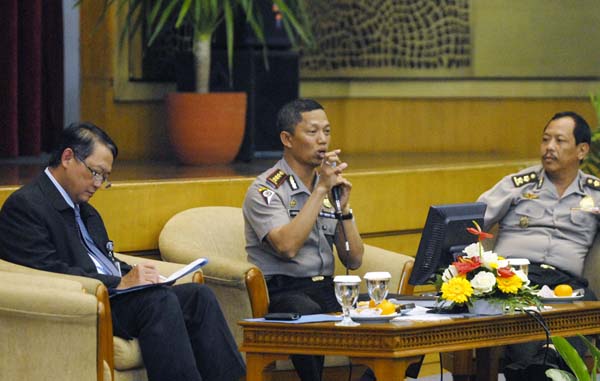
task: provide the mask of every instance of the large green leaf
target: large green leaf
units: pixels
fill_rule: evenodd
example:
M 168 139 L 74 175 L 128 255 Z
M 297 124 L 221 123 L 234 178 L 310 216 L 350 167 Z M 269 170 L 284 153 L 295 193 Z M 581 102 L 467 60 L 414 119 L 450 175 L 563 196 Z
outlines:
M 565 338 L 558 336 L 553 336 L 551 339 L 556 349 L 566 363 L 575 375 L 578 381 L 590 381 L 590 375 L 586 366 L 583 360 L 578 353 L 573 347 Z

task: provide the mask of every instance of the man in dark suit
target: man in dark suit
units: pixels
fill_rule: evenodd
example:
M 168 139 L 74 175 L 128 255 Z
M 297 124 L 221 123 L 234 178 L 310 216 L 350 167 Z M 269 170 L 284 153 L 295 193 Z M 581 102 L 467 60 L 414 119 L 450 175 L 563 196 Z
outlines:
M 0 213 L 0 258 L 19 264 L 48 271 L 96 278 L 103 282 L 110 291 L 138 285 L 158 283 L 159 277 L 157 269 L 148 263 L 131 266 L 114 258 L 106 230 L 100 215 L 88 202 L 95 192 L 108 181 L 113 162 L 118 153 L 116 145 L 104 131 L 90 123 L 72 124 L 63 131 L 61 144 L 52 154 L 48 167 L 36 180 L 14 192 L 5 202 Z M 115 335 L 125 338 L 138 337 L 149 380 L 182 381 L 199 380 L 238 380 L 245 372 L 245 366 L 214 295 L 205 285 L 187 284 L 173 287 L 159 286 L 115 296 L 110 299 Z

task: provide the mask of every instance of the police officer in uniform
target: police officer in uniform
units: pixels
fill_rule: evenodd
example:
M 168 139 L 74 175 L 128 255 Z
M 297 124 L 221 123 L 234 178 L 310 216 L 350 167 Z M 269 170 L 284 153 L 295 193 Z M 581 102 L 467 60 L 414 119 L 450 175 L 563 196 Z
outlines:
M 351 183 L 341 175 L 348 165 L 339 159 L 340 150 L 328 151 L 331 127 L 323 107 L 315 101 L 307 99 L 298 99 L 287 104 L 279 111 L 277 121 L 284 149 L 283 158 L 257 178 L 247 191 L 243 206 L 245 225 L 246 247 L 249 259 L 263 271 L 267 282 L 270 300 L 269 312 L 296 312 L 302 314 L 327 313 L 341 310 L 334 292 L 333 280 L 334 268 L 334 243 L 341 261 L 348 269 L 356 269 L 361 265 L 364 248 L 349 205 Z M 321 380 L 323 356 L 291 355 L 297 372 L 302 380 Z M 336 213 L 332 189 L 338 185 L 341 213 Z
M 585 288 L 585 300 L 596 300 L 595 294 L 587 286 L 587 280 L 582 277 L 585 258 L 592 244 L 598 228 L 600 199 L 600 180 L 579 170 L 580 162 L 584 159 L 590 148 L 591 134 L 588 124 L 581 116 L 573 112 L 562 112 L 554 115 L 544 129 L 540 150 L 541 164 L 505 177 L 491 189 L 480 196 L 478 200 L 487 204 L 485 219 L 485 230 L 498 223 L 499 229 L 494 251 L 507 258 L 526 258 L 530 260 L 529 277 L 531 282 L 552 287 L 562 283 L 570 284 L 574 288 Z M 511 346 L 508 351 L 508 358 L 519 359 L 517 368 L 527 368 L 540 346 L 520 346 Z

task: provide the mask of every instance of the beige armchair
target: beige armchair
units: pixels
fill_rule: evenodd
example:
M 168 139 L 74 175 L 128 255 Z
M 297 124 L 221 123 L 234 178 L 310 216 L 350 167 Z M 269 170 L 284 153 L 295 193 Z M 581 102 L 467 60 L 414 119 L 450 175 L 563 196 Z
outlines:
M 244 222 L 241 208 L 221 207 L 202 207 L 185 210 L 172 217 L 165 225 L 159 237 L 159 247 L 162 258 L 167 261 L 186 264 L 200 257 L 205 257 L 210 260 L 203 269 L 205 282 L 213 289 L 221 305 L 230 328 L 238 344 L 242 342 L 242 331 L 238 323 L 241 319 L 264 316 L 268 309 L 269 300 L 265 281 L 262 272 L 248 261 L 245 249 Z M 365 245 L 363 264 L 357 273 L 361 275 L 369 271 L 388 271 L 393 275 L 390 291 L 411 294 L 413 289 L 408 283 L 408 277 L 412 268 L 413 258 L 368 245 Z M 344 269 L 338 259 L 336 266 L 336 272 L 342 273 Z M 326 366 L 337 362 L 327 358 Z M 278 364 L 278 368 L 290 366 Z
M 52 273 L 33 269 L 0 260 L 0 336 L 2 340 L 0 347 L 0 379 L 21 380 L 59 379 L 64 380 L 142 381 L 147 379 L 137 340 L 126 340 L 112 335 L 112 321 L 107 289 L 100 281 L 91 278 Z M 168 275 L 181 268 L 181 265 L 152 260 L 163 275 Z M 202 283 L 202 272 L 196 272 L 180 279 L 177 283 L 193 281 Z M 118 254 L 119 258 L 131 264 L 149 260 Z

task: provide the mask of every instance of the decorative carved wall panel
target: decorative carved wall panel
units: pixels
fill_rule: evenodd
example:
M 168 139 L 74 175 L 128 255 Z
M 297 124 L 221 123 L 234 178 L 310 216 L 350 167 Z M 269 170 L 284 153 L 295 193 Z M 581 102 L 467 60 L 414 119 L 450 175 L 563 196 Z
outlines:
M 377 0 L 367 1 L 345 0 L 306 0 L 308 13 L 313 23 L 316 45 L 314 49 L 305 51 L 301 63 L 302 77 L 323 76 L 330 77 L 341 76 L 364 76 L 433 75 L 437 72 L 447 73 L 453 71 L 458 73 L 471 66 L 471 43 L 469 13 L 469 0 Z

